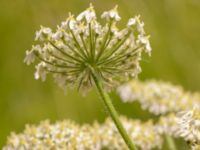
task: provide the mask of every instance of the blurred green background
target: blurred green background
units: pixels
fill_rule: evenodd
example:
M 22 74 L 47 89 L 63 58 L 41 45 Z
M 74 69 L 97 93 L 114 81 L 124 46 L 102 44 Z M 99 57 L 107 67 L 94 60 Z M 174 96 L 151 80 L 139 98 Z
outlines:
M 59 88 L 54 83 L 50 77 L 47 82 L 36 81 L 33 75 L 34 71 L 34 67 L 27 67 L 23 62 L 25 54 L 25 50 L 29 49 L 33 43 L 35 32 L 41 25 L 54 27 L 67 17 L 69 11 L 77 14 L 87 8 L 90 2 L 93 3 L 98 14 L 105 10 L 112 8 L 115 4 L 119 4 L 119 11 L 122 17 L 122 24 L 125 24 L 129 17 L 140 14 L 145 23 L 146 30 L 151 36 L 151 41 L 153 52 L 151 58 L 146 58 L 142 61 L 143 71 L 140 75 L 141 79 L 155 78 L 170 81 L 174 83 L 183 85 L 186 89 L 193 90 L 200 90 L 200 0 L 92 0 L 94 1 L 85 0 L 0 0 L 0 148 L 4 144 L 8 135 L 12 131 L 21 132 L 26 123 L 37 123 L 41 120 L 48 119 L 52 121 L 67 119 L 72 119 L 80 123 L 86 122 L 90 123 L 96 120 L 102 122 L 106 116 L 101 103 L 94 90 L 87 95 L 83 97 L 75 90 L 68 90 L 66 94 Z M 146 112 L 142 112 L 138 104 L 124 104 L 119 101 L 119 97 L 114 92 L 111 94 L 115 106 L 121 114 L 129 116 L 133 118 L 140 118 L 145 119 L 150 115 Z

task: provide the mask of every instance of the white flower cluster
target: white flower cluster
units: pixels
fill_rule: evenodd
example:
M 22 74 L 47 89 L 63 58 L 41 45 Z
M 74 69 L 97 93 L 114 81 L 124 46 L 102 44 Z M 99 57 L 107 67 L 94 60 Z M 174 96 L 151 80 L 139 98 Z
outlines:
M 173 85 L 165 82 L 153 80 L 143 82 L 138 80 L 133 80 L 128 83 L 121 86 L 117 89 L 123 102 L 129 102 L 136 101 L 140 102 L 143 109 L 147 109 L 150 112 L 156 115 L 160 115 L 158 120 L 155 125 L 156 130 L 159 135 L 168 135 L 174 138 L 180 137 L 189 143 L 192 150 L 200 150 L 200 107 L 200 93 L 194 93 L 187 91 L 185 91 L 182 87 Z
M 100 150 L 106 148 L 113 150 L 119 149 L 128 150 L 127 146 L 121 138 L 116 128 L 111 119 L 107 119 L 103 124 L 94 123 L 93 125 L 88 125 L 86 124 L 81 126 L 75 123 L 70 121 L 66 121 L 58 122 L 54 124 L 51 124 L 47 121 L 41 122 L 38 126 L 32 125 L 27 125 L 23 133 L 18 134 L 12 133 L 10 137 L 8 137 L 7 145 L 2 150 L 25 150 L 29 149 L 34 150 L 47 150 L 51 149 L 62 150 Z M 131 136 L 131 137 L 135 142 L 138 147 L 142 150 L 149 150 L 155 148 L 160 148 L 162 145 L 162 138 L 157 134 L 152 122 L 151 121 L 144 123 L 137 120 L 133 120 L 122 117 L 121 119 L 126 129 Z
M 171 113 L 165 116 L 161 116 L 155 126 L 156 129 L 159 134 L 164 135 L 166 134 L 172 136 L 170 137 L 179 138 L 183 138 L 189 145 L 192 150 L 200 150 L 200 110 L 198 106 L 196 106 L 191 110 L 178 112 L 177 114 L 173 113 Z
M 95 11 L 92 5 L 76 17 L 70 13 L 68 18 L 58 26 L 56 31 L 54 32 L 50 28 L 41 26 L 41 30 L 37 31 L 35 39 L 39 44 L 33 45 L 31 50 L 26 51 L 26 55 L 24 62 L 28 65 L 32 63 L 36 60 L 40 60 L 36 66 L 35 78 L 45 81 L 47 73 L 52 73 L 57 84 L 63 88 L 76 86 L 83 89 L 88 89 L 93 85 L 92 74 L 94 72 L 100 77 L 107 87 L 113 88 L 119 81 L 127 79 L 130 77 L 135 77 L 141 70 L 139 62 L 141 59 L 141 53 L 144 51 L 150 54 L 151 53 L 151 49 L 149 41 L 149 36 L 146 35 L 144 29 L 144 23 L 140 21 L 139 16 L 129 19 L 126 27 L 121 30 L 118 29 L 116 24 L 121 18 L 118 13 L 117 7 L 103 13 L 101 17 L 106 19 L 105 25 L 101 25 L 97 20 Z
M 189 110 L 193 108 L 193 106 L 198 105 L 200 105 L 200 94 L 198 93 L 193 93 L 185 91 L 182 87 L 173 85 L 172 84 L 160 81 L 152 80 L 142 82 L 142 81 L 137 80 L 133 80 L 123 85 L 118 88 L 118 91 L 121 97 L 122 101 L 127 102 L 138 101 L 140 102 L 143 109 L 147 109 L 150 112 L 156 115 L 164 114 L 172 112 L 177 112 L 185 110 Z
M 200 107 L 198 106 L 197 106 L 192 109 L 193 110 L 179 112 L 178 115 L 178 125 L 179 129 L 178 132 L 180 136 L 181 137 L 182 137 L 187 141 L 191 143 L 199 144 L 200 146 Z
M 163 140 L 155 127 L 152 121 L 153 120 L 146 121 L 148 122 L 143 123 L 139 120 L 133 120 L 122 117 L 121 119 L 124 126 L 131 138 L 134 142 L 136 146 L 140 148 L 142 150 L 150 150 L 155 148 L 159 148 L 159 150 L 162 146 Z M 115 126 L 111 120 L 112 119 L 108 118 L 105 123 L 103 127 L 100 131 L 102 133 L 104 133 L 102 137 L 104 142 L 105 147 L 106 147 L 110 150 L 125 150 L 127 149 L 126 145 L 123 140 L 124 139 L 121 139 L 119 134 Z
M 169 114 L 164 116 L 160 116 L 158 121 L 155 125 L 156 128 L 158 133 L 162 135 L 165 135 L 166 134 L 172 137 L 176 137 L 175 138 L 179 137 L 179 135 L 177 131 L 178 130 L 177 117 L 175 113 L 171 113 Z
M 66 121 L 58 122 L 54 124 L 50 124 L 49 121 L 42 121 L 38 126 L 32 125 L 27 125 L 23 133 L 18 134 L 12 133 L 8 139 L 7 144 L 3 149 L 4 150 L 47 150 L 51 149 L 62 150 L 71 150 L 75 149 L 77 150 L 92 149 L 90 150 L 96 149 L 96 150 L 100 149 L 100 141 L 98 135 L 96 135 L 96 131 L 88 125 L 80 126 L 70 121 Z

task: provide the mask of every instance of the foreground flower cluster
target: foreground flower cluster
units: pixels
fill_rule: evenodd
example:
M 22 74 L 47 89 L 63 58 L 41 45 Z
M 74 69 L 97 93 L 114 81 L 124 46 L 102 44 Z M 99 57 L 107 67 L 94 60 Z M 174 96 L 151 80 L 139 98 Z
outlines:
M 26 51 L 26 55 L 24 62 L 28 65 L 34 62 L 37 57 L 39 61 L 36 67 L 35 78 L 44 81 L 48 73 L 52 74 L 57 84 L 65 89 L 68 86 L 76 86 L 83 89 L 83 90 L 88 89 L 94 84 L 92 78 L 92 73 L 97 74 L 108 88 L 111 88 L 117 85 L 119 81 L 123 81 L 131 77 L 135 77 L 141 71 L 139 63 L 142 51 L 146 51 L 149 55 L 151 53 L 151 49 L 148 38 L 150 38 L 145 34 L 144 27 L 144 23 L 140 21 L 139 16 L 129 19 L 126 27 L 121 30 L 117 28 L 117 23 L 121 18 L 118 13 L 117 6 L 109 11 L 106 11 L 100 16 L 106 20 L 105 24 L 101 25 L 97 20 L 96 13 L 91 3 L 89 8 L 82 12 L 76 17 L 73 14 L 69 13 L 69 17 L 58 26 L 56 31 L 54 32 L 50 28 L 41 26 L 41 30 L 37 31 L 35 39 L 38 44 L 32 46 L 31 50 Z
M 40 149 L 45 150 L 49 149 L 64 150 L 100 150 L 104 148 L 107 148 L 111 150 L 121 149 L 125 150 L 128 149 L 126 145 L 121 137 L 111 119 L 109 118 L 102 124 L 95 123 L 91 125 L 86 124 L 81 126 L 71 121 L 66 121 L 58 122 L 54 124 L 50 124 L 49 121 L 45 121 L 41 122 L 38 126 L 34 125 L 27 125 L 23 133 L 18 134 L 12 133 L 8 139 L 7 144 L 2 150 L 28 150 L 26 149 L 36 150 Z M 160 148 L 162 144 L 162 139 L 160 135 L 156 131 L 151 121 L 144 123 L 138 120 L 134 120 L 128 119 L 124 117 L 120 117 L 126 129 L 138 147 L 142 150 L 149 150 L 155 148 Z

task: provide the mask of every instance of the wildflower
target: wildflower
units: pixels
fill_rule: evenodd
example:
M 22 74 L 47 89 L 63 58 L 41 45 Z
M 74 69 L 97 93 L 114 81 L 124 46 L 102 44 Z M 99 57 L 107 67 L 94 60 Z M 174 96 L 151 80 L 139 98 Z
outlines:
M 86 19 L 87 24 L 88 23 L 91 23 L 92 20 L 96 20 L 96 13 L 95 12 L 92 4 L 90 4 L 90 7 L 86 10 L 79 14 L 76 19 L 78 20 L 76 21 L 82 21 L 80 20 Z
M 46 71 L 46 64 L 43 62 L 40 63 L 36 66 L 35 79 L 37 79 L 41 78 L 43 82 L 44 80 L 45 82 L 47 72 Z
M 136 19 L 134 18 L 130 18 L 127 24 L 128 28 L 129 27 L 136 25 Z
M 141 22 L 140 20 L 140 16 L 139 15 L 137 16 L 133 17 L 135 18 L 130 18 L 127 25 L 128 27 L 132 27 L 136 26 L 137 31 L 138 31 L 140 34 L 145 35 L 144 26 L 144 22 Z
M 92 149 L 100 150 L 100 141 L 98 135 L 96 134 L 94 129 L 87 125 L 81 126 L 73 122 L 68 120 L 57 122 L 55 124 L 51 124 L 47 119 L 46 121 L 42 121 L 38 126 L 34 125 L 26 125 L 26 127 L 23 133 L 18 134 L 12 133 L 8 140 L 7 145 L 2 149 L 5 150 L 28 149 L 75 149 L 80 150 L 87 149 L 94 150 Z
M 30 51 L 27 50 L 26 53 L 26 59 L 25 57 L 24 62 L 28 65 L 29 65 L 34 62 L 35 58 L 35 55 L 32 50 Z
M 190 110 L 183 111 L 176 113 L 178 114 L 173 113 L 163 116 L 160 117 L 158 121 L 155 125 L 155 127 L 158 133 L 162 135 L 165 134 L 172 136 L 170 137 L 178 138 L 182 138 L 188 143 L 192 150 L 199 150 L 200 142 L 200 115 L 199 106 L 197 106 Z
M 195 106 L 192 110 L 184 111 L 178 113 L 178 122 L 177 120 L 179 127 L 178 132 L 180 137 L 182 137 L 187 141 L 193 144 L 197 143 L 200 144 L 200 111 L 199 106 Z
M 112 20 L 119 21 L 121 18 L 119 15 L 117 10 L 118 6 L 115 6 L 115 8 L 110 10 L 111 11 L 105 11 L 102 15 L 102 16 L 100 17 L 105 18 L 108 20 Z
M 184 90 L 182 87 L 173 85 L 173 84 L 167 82 L 159 81 L 152 80 L 143 82 L 138 80 L 133 80 L 123 85 L 118 88 L 118 92 L 120 95 L 122 99 L 122 101 L 127 102 L 138 101 L 140 102 L 143 109 L 147 109 L 150 112 L 156 115 L 164 114 L 172 112 L 177 112 L 193 108 L 194 105 L 199 105 L 200 95 L 199 93 L 192 93 Z
M 87 124 L 79 125 L 74 122 L 69 120 L 59 121 L 53 124 L 52 124 L 47 120 L 43 121 L 38 125 L 26 125 L 25 130 L 19 134 L 13 133 L 8 137 L 7 144 L 3 148 L 3 150 L 33 149 L 62 149 L 62 150 L 66 149 L 87 150 L 100 150 L 104 148 L 107 148 L 111 150 L 118 149 L 128 150 L 128 148 L 124 142 L 120 137 L 120 135 L 117 131 L 117 129 L 109 117 L 103 124 L 95 123 L 91 125 Z M 153 125 L 152 121 L 150 121 L 143 123 L 141 121 L 128 119 L 125 117 L 120 117 L 126 129 L 130 133 L 131 137 L 136 143 L 137 146 L 142 150 L 149 150 L 155 148 L 161 148 L 163 142 L 161 137 L 156 131 Z
M 28 65 L 29 65 L 35 61 L 36 56 L 35 55 L 35 51 L 41 51 L 41 47 L 38 45 L 34 46 L 31 47 L 33 48 L 29 51 L 28 49 L 26 52 L 26 56 L 24 60 L 24 62 Z
M 178 127 L 176 114 L 174 113 L 170 113 L 170 114 L 163 116 L 161 116 L 155 126 L 156 129 L 159 134 L 164 135 L 166 134 L 172 137 L 176 137 L 175 138 L 179 137 L 178 132 L 177 134 Z
M 140 21 L 139 17 L 135 17 L 135 22 L 133 19 L 128 21 L 127 27 L 121 30 L 118 29 L 116 24 L 121 18 L 118 13 L 117 6 L 109 11 L 107 11 L 102 14 L 102 18 L 106 19 L 105 25 L 101 25 L 97 20 L 96 13 L 91 3 L 89 8 L 79 14 L 77 17 L 70 13 L 69 12 L 69 17 L 58 26 L 56 31 L 54 32 L 50 28 L 41 26 L 40 30 L 36 32 L 36 36 L 35 40 L 39 43 L 37 46 L 33 46 L 32 50 L 26 52 L 26 57 L 24 61 L 28 64 L 33 63 L 36 57 L 39 61 L 36 69 L 35 78 L 45 80 L 48 73 L 53 75 L 53 77 L 57 83 L 63 87 L 69 86 L 72 87 L 77 87 L 86 90 L 94 85 L 92 74 L 96 74 L 101 80 L 107 89 L 111 89 L 123 81 L 133 77 L 136 77 L 141 71 L 140 65 L 141 55 L 143 51 L 150 53 L 151 51 L 148 37 L 145 33 L 143 28 L 144 24 Z
M 138 149 L 145 150 L 150 150 L 156 148 L 161 148 L 162 146 L 163 141 L 161 137 L 157 132 L 152 121 L 150 120 L 144 123 L 138 120 L 135 120 L 129 119 L 125 117 L 121 117 L 122 122 L 125 128 L 129 134 L 132 140 L 134 141 L 136 146 L 140 148 Z M 120 135 L 118 134 L 117 129 L 110 119 L 108 118 L 103 125 L 102 129 L 99 131 L 104 134 L 102 134 L 103 141 L 103 145 L 109 149 L 110 150 L 114 150 L 119 149 L 128 150 L 127 147 L 122 139 L 120 139 Z
M 139 35 L 138 38 L 139 38 L 137 42 L 142 43 L 140 44 L 144 45 L 146 50 L 149 55 L 151 54 L 151 49 L 152 51 L 148 38 L 150 37 L 146 37 L 142 35 Z
M 51 36 L 52 32 L 53 31 L 49 28 L 41 26 L 41 29 L 40 30 L 36 32 L 36 36 L 35 39 L 36 41 L 39 40 L 43 41 L 47 38 Z

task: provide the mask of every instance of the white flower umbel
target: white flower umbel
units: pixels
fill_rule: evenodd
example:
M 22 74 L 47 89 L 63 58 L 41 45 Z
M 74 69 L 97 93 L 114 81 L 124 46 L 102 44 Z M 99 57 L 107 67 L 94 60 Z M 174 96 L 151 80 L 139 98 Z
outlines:
M 133 80 L 123 85 L 118 88 L 118 92 L 120 95 L 122 99 L 122 101 L 127 102 L 138 101 L 140 102 L 143 109 L 147 109 L 148 110 L 152 113 L 156 115 L 164 114 L 172 112 L 177 112 L 193 108 L 194 105 L 200 105 L 200 94 L 198 93 L 192 93 L 184 90 L 182 87 L 173 85 L 173 84 L 167 82 L 152 80 L 142 82 L 142 81 L 137 80 Z
M 117 130 L 111 119 L 107 119 L 104 124 L 100 124 L 96 122 L 92 125 L 87 124 L 79 125 L 73 121 L 67 120 L 63 121 L 59 121 L 53 124 L 48 121 L 43 121 L 38 125 L 27 125 L 24 131 L 20 134 L 12 133 L 8 138 L 7 143 L 2 150 L 39 150 L 37 149 L 46 150 L 52 149 L 59 150 L 101 150 L 105 148 L 112 150 L 128 150 L 128 148 L 124 142 L 120 137 L 120 135 Z M 126 129 L 130 135 L 133 140 L 135 141 L 137 146 L 142 150 L 148 150 L 156 148 L 161 148 L 163 142 L 161 137 L 156 131 L 154 127 L 152 122 L 150 121 L 143 123 L 141 121 L 128 119 L 124 117 L 120 117 Z
M 101 25 L 97 20 L 96 14 L 93 6 L 90 3 L 90 7 L 81 13 L 76 17 L 70 13 L 68 18 L 58 26 L 57 30 L 54 32 L 50 28 L 41 26 L 40 30 L 36 32 L 36 41 L 38 41 L 39 45 L 35 46 L 29 51 L 27 51 L 25 61 L 28 65 L 34 62 L 36 56 L 40 62 L 46 63 L 45 71 L 52 74 L 55 79 L 56 75 L 61 76 L 67 77 L 66 86 L 70 86 L 75 85 L 79 88 L 85 89 L 89 89 L 94 83 L 92 79 L 92 71 L 96 73 L 103 82 L 106 88 L 116 87 L 119 83 L 119 81 L 124 81 L 131 77 L 135 77 L 141 71 L 139 63 L 142 51 L 149 53 L 151 52 L 148 36 L 145 33 L 143 28 L 144 24 L 140 20 L 138 16 L 129 20 L 126 27 L 122 30 L 118 29 L 116 24 L 121 18 L 118 13 L 117 7 L 109 11 L 107 11 L 102 14 L 102 18 L 106 18 L 106 22 L 105 25 Z
M 158 134 L 163 135 L 161 136 L 165 137 L 166 142 L 168 146 L 168 149 L 173 150 L 179 150 L 176 147 L 176 142 L 175 144 L 174 138 L 177 138 L 178 137 L 177 130 L 178 128 L 176 115 L 173 113 L 169 113 L 171 114 L 160 116 L 160 117 L 156 124 L 155 123 L 155 128 Z
M 94 8 L 90 3 L 90 7 L 81 13 L 76 17 L 70 13 L 68 18 L 58 26 L 56 31 L 54 32 L 49 28 L 43 27 L 38 31 L 36 33 L 36 41 L 40 44 L 41 50 L 33 50 L 26 52 L 27 55 L 25 61 L 28 65 L 34 61 L 33 53 L 38 58 L 39 62 L 36 68 L 35 78 L 37 79 L 41 78 L 44 82 L 47 73 L 52 74 L 57 84 L 63 87 L 69 86 L 70 87 L 76 87 L 82 91 L 86 91 L 95 85 L 96 86 L 105 105 L 123 138 L 131 150 L 136 149 L 122 125 L 118 117 L 118 115 L 109 97 L 104 89 L 109 90 L 117 86 L 120 82 L 125 81 L 130 78 L 136 77 L 141 71 L 140 65 L 141 55 L 143 51 L 150 54 L 151 50 L 148 38 L 144 31 L 144 23 L 140 21 L 139 17 L 135 17 L 136 23 L 132 23 L 128 22 L 127 26 L 121 30 L 117 28 L 117 23 L 121 18 L 117 10 L 117 6 L 110 10 L 103 13 L 101 17 L 106 19 L 106 23 L 102 25 L 98 22 Z
M 8 139 L 7 144 L 3 149 L 4 150 L 48 150 L 52 149 L 61 150 L 101 150 L 101 142 L 100 137 L 96 132 L 95 128 L 93 128 L 89 125 L 85 125 L 81 126 L 71 121 L 67 120 L 65 121 L 60 121 L 54 124 L 50 124 L 50 122 L 49 121 L 45 121 L 41 122 L 38 126 L 34 125 L 27 125 L 23 133 L 18 134 L 12 133 Z
M 183 111 L 179 113 L 178 114 L 178 125 L 179 129 L 178 130 L 179 136 L 184 138 L 184 139 L 192 144 L 200 144 L 200 109 L 199 105 L 197 106 L 196 106 L 191 110 L 187 111 Z
M 123 124 L 125 128 L 129 134 L 131 138 L 135 143 L 137 147 L 142 150 L 150 150 L 156 148 L 161 148 L 162 146 L 163 141 L 161 137 L 157 132 L 152 121 L 151 120 L 144 123 L 143 123 L 139 120 L 135 120 L 125 118 L 127 117 L 122 117 L 121 119 Z M 108 118 L 99 131 L 100 131 L 103 136 L 102 135 L 103 143 L 104 147 L 106 147 L 110 150 L 128 150 L 127 147 L 122 139 L 120 139 L 120 136 L 115 126 L 112 122 L 111 119 Z
M 176 115 L 175 113 L 170 113 L 170 114 L 163 116 L 161 116 L 155 126 L 156 129 L 158 133 L 163 135 L 167 134 L 168 135 L 177 138 L 175 137 L 179 137 L 177 132 L 178 128 L 177 120 Z

